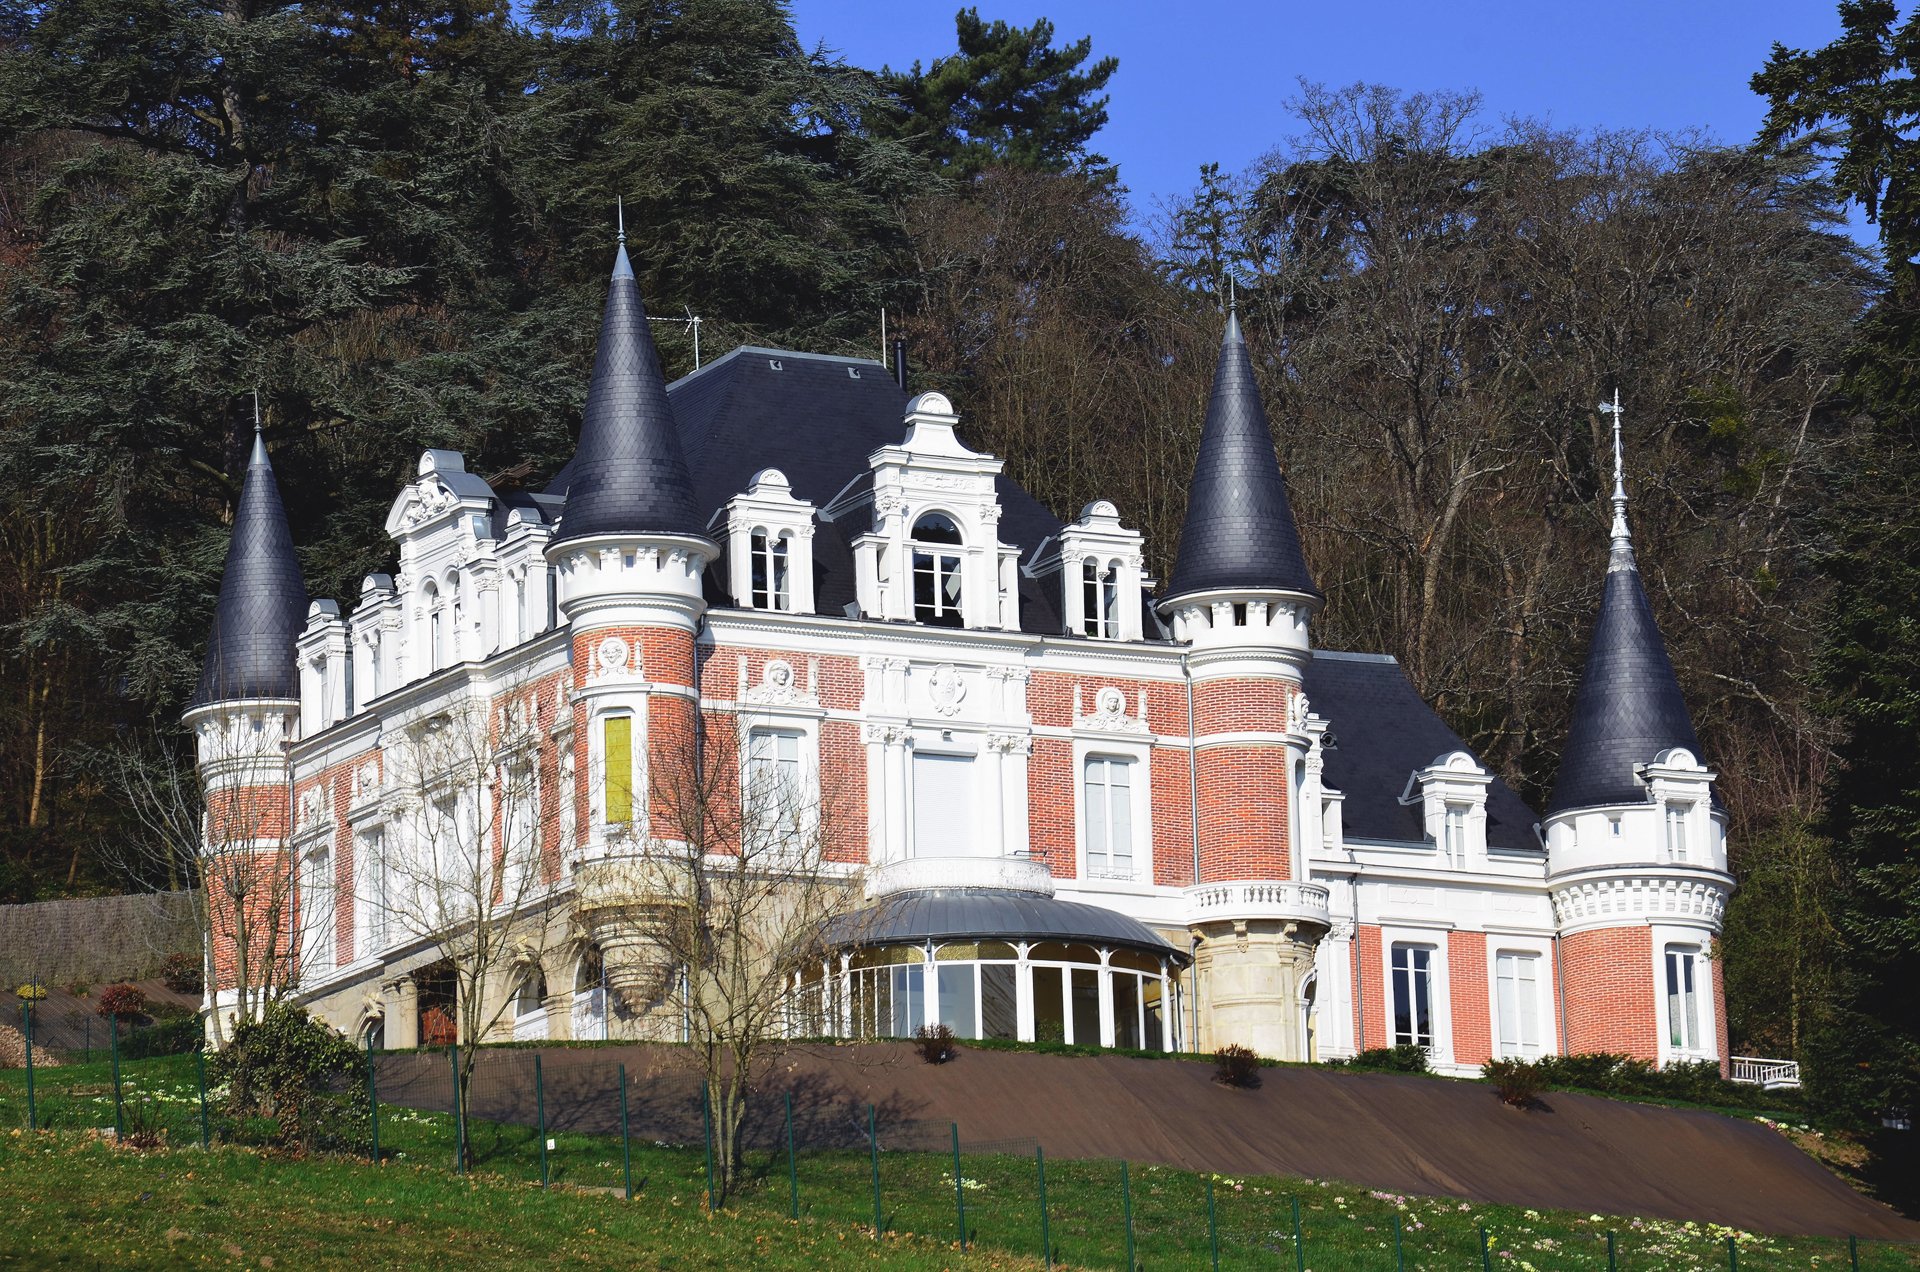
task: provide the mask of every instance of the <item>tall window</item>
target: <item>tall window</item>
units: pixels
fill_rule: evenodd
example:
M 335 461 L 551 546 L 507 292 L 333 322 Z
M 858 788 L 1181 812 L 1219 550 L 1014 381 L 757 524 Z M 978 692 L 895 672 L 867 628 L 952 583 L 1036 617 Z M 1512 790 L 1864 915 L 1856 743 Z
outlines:
M 1084 835 L 1087 869 L 1090 877 L 1131 879 L 1134 873 L 1132 799 L 1132 760 L 1115 757 L 1093 756 L 1086 760 L 1083 782 Z
M 1669 803 L 1666 807 L 1666 830 L 1669 861 L 1684 863 L 1689 860 L 1688 825 L 1692 806 L 1682 803 Z
M 914 846 L 913 855 L 923 857 L 979 856 L 972 826 L 975 805 L 972 756 L 915 751 L 912 761 Z
M 358 879 L 355 886 L 355 934 L 358 958 L 369 958 L 385 947 L 386 917 L 389 910 L 383 836 L 378 829 L 359 836 L 354 847 Z
M 1670 1046 L 1677 1050 L 1694 1051 L 1700 1047 L 1698 1006 L 1695 981 L 1697 950 L 1682 946 L 1667 946 L 1665 953 L 1668 1026 Z
M 1109 639 L 1116 638 L 1119 633 L 1118 567 L 1112 562 L 1103 569 L 1094 558 L 1086 558 L 1082 564 L 1083 604 L 1083 631 L 1086 635 Z
M 792 607 L 789 567 L 789 544 L 787 536 L 756 528 L 751 537 L 751 604 L 754 609 L 781 611 L 790 611 Z
M 953 550 L 963 543 L 957 523 L 943 514 L 929 512 L 918 519 L 913 528 L 911 544 L 915 619 L 920 622 L 935 626 L 960 627 L 964 625 L 962 613 L 962 555 Z
M 1531 953 L 1501 952 L 1496 955 L 1496 996 L 1497 1000 L 1499 1054 L 1504 1057 L 1533 1057 L 1540 1054 L 1540 1037 L 1537 956 Z
M 1448 804 L 1445 809 L 1442 847 L 1445 864 L 1453 868 L 1463 868 L 1467 862 L 1466 842 L 1467 809 L 1463 806 Z
M 503 786 L 500 794 L 505 814 L 505 842 L 503 848 L 501 899 L 505 904 L 514 905 L 535 883 L 538 861 L 537 832 L 538 821 L 536 776 L 531 765 L 514 765 L 505 769 Z
M 305 949 L 309 972 L 333 968 L 337 963 L 335 944 L 335 896 L 332 855 L 328 847 L 322 845 L 308 856 L 306 886 L 302 919 L 306 932 Z
M 1393 1045 L 1411 1045 L 1430 1048 L 1434 1045 L 1431 972 L 1432 947 L 1399 943 L 1392 945 Z
M 430 670 L 437 671 L 448 665 L 447 649 L 450 623 L 441 593 L 435 585 L 429 584 L 425 591 L 425 600 L 429 618 L 429 630 L 428 634 Z
M 604 797 L 605 819 L 608 825 L 630 823 L 633 819 L 633 719 L 628 714 L 605 717 L 603 724 L 603 749 L 605 769 Z
M 796 730 L 755 729 L 749 738 L 746 796 L 748 805 L 746 810 L 749 823 L 764 835 L 788 845 L 796 844 L 802 827 L 800 814 L 803 791 L 800 756 L 802 735 Z

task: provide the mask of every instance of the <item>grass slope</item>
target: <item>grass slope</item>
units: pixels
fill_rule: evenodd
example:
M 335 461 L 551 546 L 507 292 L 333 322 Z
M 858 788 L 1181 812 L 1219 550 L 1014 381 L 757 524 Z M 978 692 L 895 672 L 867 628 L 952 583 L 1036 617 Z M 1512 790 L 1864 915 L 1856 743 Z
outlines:
M 1039 1266 L 1043 1247 L 1038 1164 L 1031 1154 L 968 1150 L 956 1189 L 951 1155 L 883 1151 L 878 1165 L 885 1242 L 873 1242 L 874 1164 L 868 1153 L 802 1153 L 795 1162 L 801 1223 L 788 1218 L 793 1186 L 785 1153 L 753 1153 L 748 1182 L 717 1218 L 705 1215 L 704 1153 L 634 1138 L 635 1202 L 625 1203 L 618 1138 L 554 1131 L 546 1167 L 556 1189 L 540 1191 L 540 1141 L 531 1127 L 477 1122 L 471 1128 L 472 1174 L 455 1177 L 450 1117 L 383 1105 L 380 1132 L 384 1167 L 339 1159 L 301 1162 L 221 1148 L 202 1154 L 192 1056 L 126 1065 L 124 1119 L 188 1147 L 145 1154 L 109 1146 L 82 1128 L 113 1125 L 112 1081 L 102 1065 L 41 1071 L 40 1108 L 54 1135 L 0 1135 L 0 1205 L 12 1219 L 0 1233 L 0 1264 L 216 1266 L 273 1259 L 280 1267 L 395 1266 L 430 1255 L 443 1263 L 620 1263 L 644 1267 L 796 1267 L 864 1263 L 879 1267 Z M 1731 1237 L 1741 1270 L 1849 1268 L 1846 1242 L 1777 1238 L 1661 1221 L 1549 1212 L 1394 1194 L 1326 1181 L 1206 1176 L 1157 1166 L 1130 1167 L 1124 1198 L 1119 1163 L 1046 1161 L 1046 1242 L 1058 1263 L 1118 1269 L 1127 1265 L 1126 1209 L 1132 1208 L 1134 1261 L 1144 1269 L 1211 1267 L 1215 1236 L 1222 1270 L 1295 1268 L 1293 1206 L 1298 1203 L 1306 1266 L 1316 1272 L 1388 1272 L 1396 1267 L 1396 1226 L 1405 1269 L 1478 1269 L 1482 1229 L 1490 1239 L 1488 1266 L 1510 1270 L 1608 1268 L 1606 1233 L 1613 1231 L 1618 1269 L 1728 1269 Z M 1858 1267 L 1872 1271 L 1920 1268 L 1920 1249 L 1862 1245 Z M 22 1074 L 0 1074 L 0 1126 L 23 1124 Z M 976 1254 L 962 1262 L 956 1245 L 956 1190 Z

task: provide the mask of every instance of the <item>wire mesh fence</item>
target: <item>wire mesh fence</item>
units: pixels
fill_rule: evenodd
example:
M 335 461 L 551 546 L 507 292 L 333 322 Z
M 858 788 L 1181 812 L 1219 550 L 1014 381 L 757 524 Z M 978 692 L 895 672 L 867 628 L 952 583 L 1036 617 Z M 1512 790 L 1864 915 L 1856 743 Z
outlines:
M 912 1110 L 804 1081 L 762 1083 L 748 1102 L 734 1165 L 714 1133 L 716 1097 L 691 1070 L 662 1068 L 658 1055 L 625 1048 L 510 1047 L 367 1053 L 363 1089 L 350 1092 L 369 1114 L 367 1156 L 659 1204 L 724 1206 L 864 1229 L 875 1238 L 906 1234 L 1079 1267 L 1315 1270 L 1499 1269 L 1840 1268 L 1883 1270 L 1920 1268 L 1920 1248 L 1883 1242 L 1778 1238 L 1683 1223 L 1572 1217 L 1318 1182 L 1203 1174 L 1140 1162 L 1050 1159 L 1037 1139 L 974 1139 L 959 1124 L 915 1118 Z M 0 1081 L 0 1119 L 48 1129 L 109 1128 L 135 1142 L 174 1145 L 264 1141 L 272 1130 L 232 1115 L 228 1089 L 209 1084 L 202 1052 L 130 1058 L 110 1046 L 107 1061 L 34 1065 L 25 1081 Z

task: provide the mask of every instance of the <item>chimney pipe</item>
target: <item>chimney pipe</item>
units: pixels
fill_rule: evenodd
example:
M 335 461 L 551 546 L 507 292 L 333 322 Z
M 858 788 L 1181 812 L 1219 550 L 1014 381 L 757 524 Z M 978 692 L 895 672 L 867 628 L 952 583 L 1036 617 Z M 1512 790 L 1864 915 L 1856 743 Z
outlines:
M 897 338 L 892 342 L 893 356 L 893 368 L 896 381 L 902 392 L 907 390 L 906 340 Z

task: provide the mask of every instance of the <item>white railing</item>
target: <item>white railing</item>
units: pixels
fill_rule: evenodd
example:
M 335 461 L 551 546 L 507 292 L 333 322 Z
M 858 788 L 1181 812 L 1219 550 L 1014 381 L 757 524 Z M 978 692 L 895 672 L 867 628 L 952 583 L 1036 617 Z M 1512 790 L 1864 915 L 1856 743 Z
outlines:
M 1045 863 L 1021 857 L 912 857 L 882 864 L 869 870 L 865 884 L 868 897 L 878 897 L 905 891 L 962 888 L 986 888 L 1029 892 L 1049 896 L 1054 895 L 1054 880 Z
M 1734 1082 L 1760 1086 L 1765 1089 L 1799 1088 L 1801 1084 L 1799 1062 L 1790 1060 L 1731 1056 L 1729 1078 Z
M 549 1037 L 547 1010 L 544 1008 L 516 1015 L 513 1024 L 513 1037 L 515 1042 L 544 1041 Z
M 1254 880 L 1199 885 L 1185 889 L 1189 921 L 1195 923 L 1230 919 L 1277 919 L 1330 925 L 1329 890 L 1321 885 L 1297 881 Z
M 607 1036 L 607 1016 L 606 991 L 602 988 L 574 992 L 571 1014 L 572 1035 L 575 1040 L 605 1040 Z

